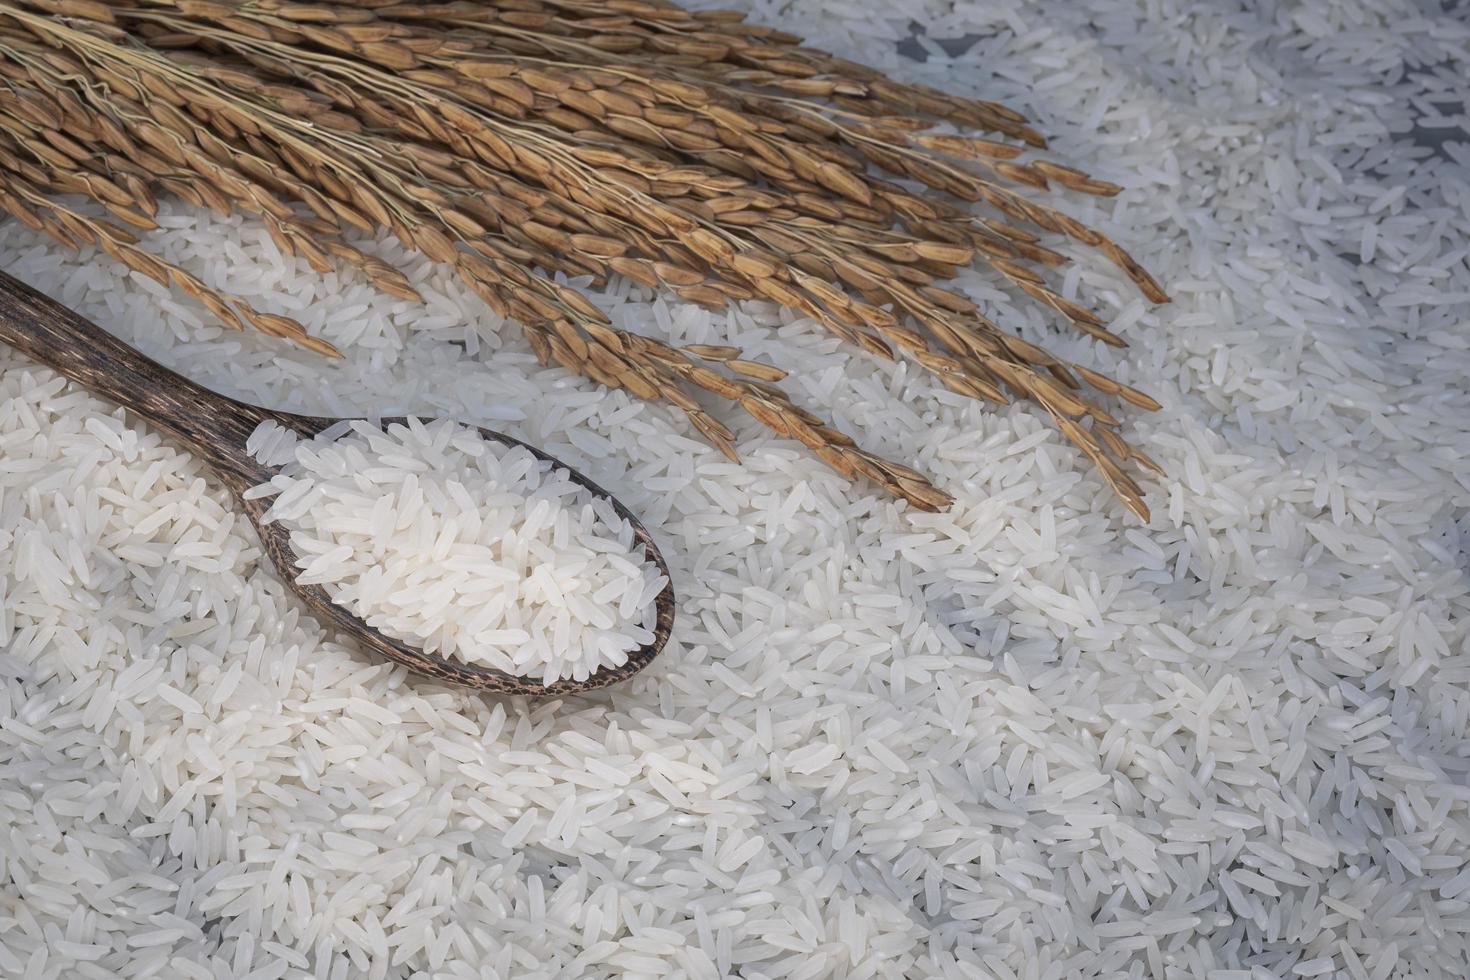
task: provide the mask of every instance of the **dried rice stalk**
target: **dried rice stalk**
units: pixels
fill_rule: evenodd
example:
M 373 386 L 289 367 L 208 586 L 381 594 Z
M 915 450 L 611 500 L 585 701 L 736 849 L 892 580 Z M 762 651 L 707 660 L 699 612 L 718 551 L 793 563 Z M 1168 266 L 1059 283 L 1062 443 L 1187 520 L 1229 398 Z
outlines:
M 916 471 L 875 457 L 794 403 L 775 385 L 785 372 L 724 347 L 671 345 L 618 330 L 582 296 L 547 275 L 624 276 L 719 310 L 731 299 L 766 299 L 813 317 L 836 336 L 879 356 L 909 358 L 956 392 L 1001 403 L 1017 395 L 1043 407 L 1132 511 L 1147 518 L 1140 489 L 1120 464 L 1156 465 L 1112 431 L 1119 422 L 1084 389 L 1154 409 L 1148 396 L 1007 333 L 944 281 L 975 259 L 1088 335 L 1122 346 L 1091 311 L 1054 291 L 1045 273 L 1066 260 L 1039 240 L 1047 232 L 1100 249 L 1156 303 L 1168 300 L 1159 285 L 1112 240 L 1022 192 L 1015 185 L 1109 195 L 1120 188 L 1056 163 L 1020 157 L 1045 141 L 1014 110 L 890 80 L 727 12 L 689 11 L 655 0 L 463 0 L 434 4 L 360 0 L 305 4 L 270 0 L 16 0 L 0 3 L 0 207 L 69 245 L 96 244 L 136 271 L 190 293 L 233 329 L 248 325 L 330 355 L 337 351 L 290 320 L 235 304 L 141 249 L 129 228 L 151 229 L 158 193 L 174 194 L 205 208 L 258 214 L 279 246 L 322 272 L 341 258 L 393 296 L 416 297 L 404 276 L 341 240 L 344 231 L 389 229 L 403 243 L 450 265 L 495 311 L 519 320 L 539 357 L 643 398 L 667 400 L 733 460 L 733 434 L 691 396 L 698 389 L 735 404 L 771 430 L 798 440 L 846 476 L 869 478 L 919 508 L 940 509 L 951 500 Z M 85 194 L 111 214 L 105 221 L 54 202 L 59 193 Z M 933 119 L 990 132 L 1001 139 L 932 131 Z

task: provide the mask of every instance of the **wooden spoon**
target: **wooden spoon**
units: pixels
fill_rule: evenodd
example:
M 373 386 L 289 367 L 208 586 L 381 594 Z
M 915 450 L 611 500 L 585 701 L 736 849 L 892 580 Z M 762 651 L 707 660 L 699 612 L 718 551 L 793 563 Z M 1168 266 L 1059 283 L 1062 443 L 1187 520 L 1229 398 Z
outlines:
M 339 420 L 278 412 L 223 397 L 163 367 L 72 311 L 0 271 L 0 340 L 98 395 L 123 406 L 154 427 L 177 438 L 194 455 L 210 467 L 244 510 L 281 577 L 320 621 L 355 639 L 362 647 L 422 675 L 491 692 L 555 697 L 600 688 L 628 678 L 648 665 L 664 647 L 673 625 L 675 598 L 671 583 L 656 596 L 655 640 L 633 652 L 624 666 L 601 668 L 585 680 L 562 679 L 547 686 L 534 679 L 424 653 L 382 633 L 334 602 L 320 585 L 299 585 L 287 530 L 278 523 L 261 525 L 270 499 L 244 500 L 244 491 L 268 480 L 276 471 L 256 461 L 245 450 L 246 440 L 260 423 L 270 419 L 308 439 Z M 524 447 L 539 458 L 566 469 L 571 479 L 598 497 L 605 498 L 629 524 L 650 561 L 669 579 L 667 564 L 645 528 L 616 498 L 576 470 L 535 447 L 498 432 L 480 429 L 486 439 Z M 384 424 L 403 419 L 381 419 Z

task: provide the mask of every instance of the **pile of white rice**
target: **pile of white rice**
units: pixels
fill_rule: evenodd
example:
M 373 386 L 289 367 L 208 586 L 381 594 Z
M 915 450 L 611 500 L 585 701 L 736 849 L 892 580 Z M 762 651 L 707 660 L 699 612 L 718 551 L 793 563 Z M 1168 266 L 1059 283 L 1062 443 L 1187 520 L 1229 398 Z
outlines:
M 541 680 L 586 679 L 601 667 L 623 666 L 631 652 L 654 640 L 655 598 L 668 582 L 635 542 L 632 527 L 606 499 L 594 495 L 525 448 L 486 440 L 477 428 L 446 420 L 410 420 L 381 426 L 359 421 L 337 423 L 307 441 L 270 420 L 261 424 L 246 443 L 248 452 L 279 471 L 269 481 L 246 492 L 247 498 L 274 497 L 261 520 L 286 526 L 299 569 L 297 583 L 322 585 L 333 600 L 381 632 L 429 653 Z
M 451 416 L 527 439 L 588 474 L 639 513 L 668 556 L 681 599 L 673 642 L 647 672 L 597 696 L 550 702 L 495 699 L 423 683 L 334 643 L 283 593 L 249 528 L 195 460 L 34 364 L 0 353 L 0 977 L 685 977 L 1208 978 L 1464 978 L 1470 957 L 1470 270 L 1470 152 L 1465 131 L 1470 29 L 1429 0 L 1301 0 L 1291 5 L 1163 0 L 757 3 L 743 5 L 830 48 L 954 90 L 977 91 L 1031 108 L 1061 157 L 1128 187 L 1116 200 L 1058 199 L 1132 248 L 1177 298 L 1154 310 L 1095 256 L 1065 275 L 1064 289 L 1109 313 L 1132 347 L 1118 352 L 1065 332 L 977 269 L 963 283 L 1007 324 L 1158 396 L 1165 408 L 1126 427 L 1171 476 L 1151 485 L 1152 524 L 1131 521 L 1091 470 L 1028 406 L 992 410 L 834 342 L 817 326 L 758 304 L 717 315 L 622 285 L 599 299 L 621 325 L 683 342 L 732 343 L 791 370 L 790 392 L 875 450 L 919 466 L 959 499 L 947 514 L 916 515 L 731 413 L 746 461 L 728 464 L 672 413 L 536 364 L 524 343 L 440 268 L 382 244 L 425 293 L 422 306 L 375 293 L 351 272 L 322 278 L 276 253 L 259 225 L 170 205 L 147 246 L 268 310 L 297 315 L 348 353 L 337 363 L 214 327 L 201 312 L 94 253 L 79 259 L 12 223 L 0 230 L 0 264 L 220 391 L 314 414 Z M 894 53 L 911 17 L 927 28 L 925 63 Z M 935 41 L 982 36 L 952 61 Z

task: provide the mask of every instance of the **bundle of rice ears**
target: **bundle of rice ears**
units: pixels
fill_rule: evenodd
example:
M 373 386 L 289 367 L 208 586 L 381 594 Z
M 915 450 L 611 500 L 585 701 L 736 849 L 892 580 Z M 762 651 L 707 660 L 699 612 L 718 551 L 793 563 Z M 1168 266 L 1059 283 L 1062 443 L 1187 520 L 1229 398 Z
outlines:
M 999 403 L 1027 398 L 1049 415 L 1132 512 L 1147 519 L 1141 489 L 1124 466 L 1158 467 L 1121 437 L 1104 397 L 1154 410 L 1150 396 L 1012 334 L 946 281 L 974 261 L 1103 344 L 1123 345 L 1093 312 L 1056 290 L 1047 277 L 1066 257 L 1041 241 L 1044 234 L 1094 248 L 1121 267 L 1150 301 L 1168 300 L 1160 286 L 1110 238 L 1017 188 L 1114 195 L 1119 187 L 1027 153 L 1046 143 L 1016 110 L 893 80 L 727 11 L 693 11 L 651 0 L 556 0 L 428 5 L 361 0 L 324 4 L 198 0 L 16 0 L 0 3 L 0 208 L 69 246 L 95 245 L 136 272 L 190 295 L 230 328 L 254 328 L 331 356 L 337 349 L 288 317 L 258 310 L 143 250 L 135 231 L 153 228 L 158 195 L 171 194 L 216 211 L 259 214 L 279 248 L 324 273 L 345 260 L 391 295 L 418 298 L 404 275 L 349 243 L 349 234 L 387 228 L 402 242 L 449 266 L 496 312 L 517 319 L 541 360 L 681 409 L 698 431 L 734 460 L 733 431 L 694 396 L 713 395 L 806 447 L 845 476 L 868 478 L 919 509 L 943 509 L 952 498 L 918 471 L 875 455 L 786 395 L 781 367 L 746 359 L 733 346 L 679 345 L 620 329 L 564 279 L 622 276 L 717 309 L 732 300 L 765 299 L 817 320 L 836 336 L 879 357 L 908 359 L 958 393 Z M 75 205 L 61 193 L 90 197 L 108 216 Z

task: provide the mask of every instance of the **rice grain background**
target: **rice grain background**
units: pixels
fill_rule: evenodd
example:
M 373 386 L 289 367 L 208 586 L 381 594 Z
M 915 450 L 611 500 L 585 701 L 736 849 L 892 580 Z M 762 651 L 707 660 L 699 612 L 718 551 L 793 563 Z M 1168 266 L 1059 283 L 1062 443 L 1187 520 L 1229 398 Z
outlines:
M 1470 374 L 1470 36 L 1464 6 L 1400 0 L 1282 3 L 1096 0 L 890 4 L 833 0 L 740 5 L 837 53 L 1034 112 L 1060 158 L 1129 188 L 1112 201 L 1057 198 L 1116 238 L 1167 284 L 1175 303 L 1151 311 L 1099 260 L 1068 273 L 1066 293 L 1094 298 L 1132 347 L 1118 352 L 1060 330 L 976 271 L 964 285 L 1055 351 L 1150 391 L 1165 407 L 1127 426 L 1171 476 L 1151 488 L 1152 525 L 1137 527 L 1073 450 L 1026 406 L 994 412 L 753 304 L 720 316 L 623 287 L 598 298 L 620 325 L 683 342 L 732 343 L 792 370 L 788 391 L 881 454 L 912 461 L 959 499 L 944 515 L 914 514 L 734 417 L 745 464 L 729 464 L 669 413 L 537 364 L 522 341 L 442 269 L 381 243 L 427 297 L 421 306 L 376 293 L 352 273 L 323 279 L 277 254 L 261 227 L 168 204 L 146 246 L 265 310 L 292 315 L 348 353 L 338 364 L 214 326 L 194 308 L 96 254 L 79 259 L 12 223 L 0 228 L 0 265 L 219 391 L 311 413 L 451 414 L 541 444 L 617 494 L 644 519 L 668 557 L 681 600 L 674 641 L 652 669 L 622 689 L 557 704 L 494 700 L 423 684 L 333 644 L 283 596 L 248 528 L 190 457 L 7 350 L 0 359 L 0 977 L 1209 977 L 1464 978 L 1470 959 L 1470 659 L 1467 655 Z M 979 37 L 953 60 L 942 41 Z

